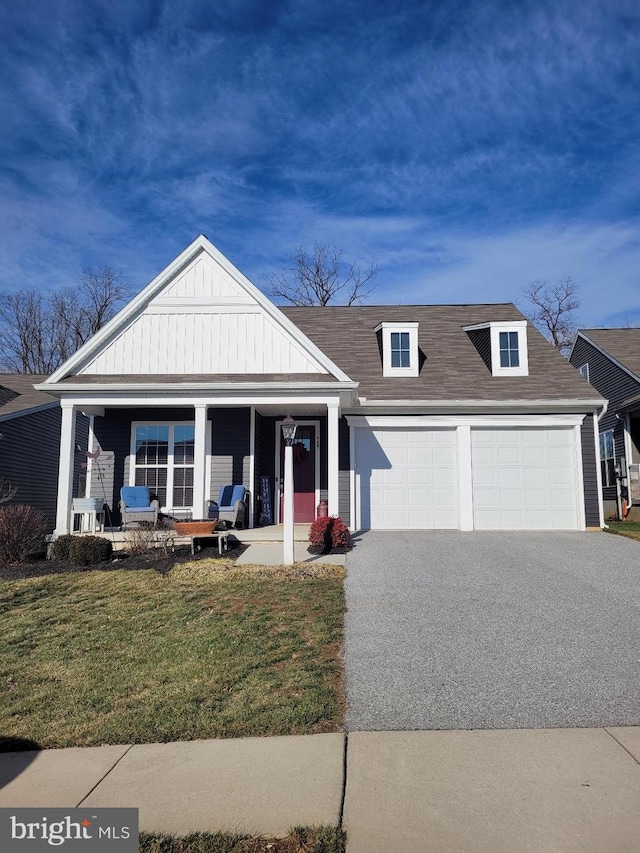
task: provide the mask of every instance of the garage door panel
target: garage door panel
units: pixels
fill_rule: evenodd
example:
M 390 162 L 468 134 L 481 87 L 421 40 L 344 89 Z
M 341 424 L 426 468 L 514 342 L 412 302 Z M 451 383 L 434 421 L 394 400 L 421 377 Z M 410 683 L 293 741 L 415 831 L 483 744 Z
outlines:
M 357 429 L 355 433 L 355 454 L 357 495 L 360 505 L 362 526 L 374 529 L 430 529 L 439 527 L 454 528 L 459 527 L 458 516 L 457 438 L 454 430 L 410 429 L 406 430 L 382 429 L 371 430 Z
M 472 432 L 472 450 L 474 525 L 476 529 L 576 529 L 578 525 L 578 512 L 574 444 L 574 431 L 570 428 L 516 428 L 486 429 L 474 428 Z

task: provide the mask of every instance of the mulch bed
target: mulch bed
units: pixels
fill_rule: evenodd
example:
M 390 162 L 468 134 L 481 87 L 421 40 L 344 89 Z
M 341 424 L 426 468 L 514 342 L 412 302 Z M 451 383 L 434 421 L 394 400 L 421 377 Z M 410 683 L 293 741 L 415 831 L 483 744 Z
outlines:
M 211 547 L 203 547 L 192 555 L 189 544 L 176 545 L 174 551 L 165 552 L 160 547 L 140 554 L 129 554 L 123 551 L 114 551 L 109 562 L 104 562 L 89 566 L 78 566 L 66 561 L 47 560 L 44 555 L 34 558 L 32 562 L 15 565 L 0 565 L 0 580 L 9 581 L 63 573 L 80 573 L 90 571 L 132 570 L 132 571 L 153 569 L 161 574 L 168 574 L 172 567 L 179 563 L 218 559 L 227 561 L 237 559 L 247 546 L 240 543 L 236 546 L 224 551 L 222 557 L 219 556 L 217 543 L 213 543 Z

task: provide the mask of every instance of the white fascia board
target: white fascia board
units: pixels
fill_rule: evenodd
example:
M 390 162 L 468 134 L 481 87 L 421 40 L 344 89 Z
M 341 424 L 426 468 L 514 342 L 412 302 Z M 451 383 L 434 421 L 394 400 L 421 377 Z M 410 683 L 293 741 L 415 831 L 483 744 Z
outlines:
M 410 417 L 404 416 L 361 416 L 345 415 L 350 428 L 364 428 L 368 429 L 383 428 L 430 428 L 443 427 L 453 429 L 459 426 L 482 427 L 514 427 L 537 426 L 575 427 L 582 423 L 586 415 L 581 414 L 499 415 L 480 414 L 476 415 L 427 415 Z
M 203 235 L 199 235 L 178 257 L 157 276 L 113 318 L 88 341 L 50 377 L 50 382 L 56 382 L 68 375 L 76 368 L 89 360 L 91 355 L 118 332 L 123 325 L 131 318 L 183 268 L 187 266 L 199 253 L 205 252 L 216 262 L 242 287 L 251 295 L 277 324 L 291 335 L 306 353 L 340 381 L 351 381 L 349 377 L 332 361 L 290 320 Z
M 56 408 L 60 405 L 59 401 L 53 401 L 53 402 L 5 414 L 4 415 L 0 414 L 0 422 L 15 419 L 27 415 L 33 414 L 50 409 Z
M 519 328 L 526 328 L 528 324 L 527 319 L 523 320 L 503 321 L 488 321 L 463 327 L 463 331 L 469 331 L 485 329 L 493 327 L 507 329 L 505 328 L 510 328 L 514 329 Z
M 590 339 L 585 335 L 580 332 L 577 335 L 581 337 L 603 355 L 637 382 L 640 383 L 640 376 L 632 371 L 616 359 L 612 355 Z M 573 352 L 573 346 L 572 348 L 572 354 Z
M 244 383 L 239 381 L 231 383 L 120 383 L 89 384 L 84 382 L 34 386 L 38 389 L 59 397 L 72 393 L 81 393 L 87 395 L 116 393 L 120 395 L 130 393 L 138 394 L 142 392 L 152 394 L 163 394 L 157 400 L 162 401 L 165 394 L 173 394 L 199 392 L 204 395 L 224 392 L 241 393 L 263 396 L 262 392 L 288 392 L 295 394 L 310 392 L 349 392 L 353 395 L 357 390 L 358 384 L 353 382 L 309 382 L 297 384 L 289 382 Z
M 200 393 L 192 391 L 181 395 L 177 392 L 173 395 L 164 395 L 160 398 L 155 394 L 142 393 L 121 395 L 116 392 L 112 394 L 100 393 L 93 395 L 70 394 L 62 399 L 60 404 L 64 407 L 69 406 L 82 410 L 86 406 L 125 407 L 144 407 L 148 406 L 177 407 L 193 406 L 205 404 L 211 408 L 222 407 L 235 407 L 255 405 L 280 405 L 284 407 L 305 404 L 331 406 L 336 404 L 337 395 L 301 393 L 280 394 L 274 393 L 270 395 L 259 394 L 247 395 L 232 394 L 213 396 L 205 390 Z
M 449 411 L 502 411 L 509 413 L 520 411 L 551 411 L 585 413 L 598 411 L 606 402 L 602 399 L 531 400 L 501 400 L 416 400 L 412 401 L 394 400 L 367 400 L 355 408 L 346 408 L 344 412 L 353 415 L 362 414 L 364 411 L 371 414 L 396 413 L 402 414 L 445 413 Z

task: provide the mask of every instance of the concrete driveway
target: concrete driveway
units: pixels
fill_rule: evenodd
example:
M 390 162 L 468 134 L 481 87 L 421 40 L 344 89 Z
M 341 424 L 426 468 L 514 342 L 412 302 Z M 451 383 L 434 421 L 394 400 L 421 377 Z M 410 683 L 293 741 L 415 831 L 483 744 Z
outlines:
M 474 729 L 640 725 L 640 543 L 604 533 L 464 533 L 438 532 L 368 533 L 356 537 L 355 548 L 347 557 L 347 606 L 345 647 L 349 730 Z

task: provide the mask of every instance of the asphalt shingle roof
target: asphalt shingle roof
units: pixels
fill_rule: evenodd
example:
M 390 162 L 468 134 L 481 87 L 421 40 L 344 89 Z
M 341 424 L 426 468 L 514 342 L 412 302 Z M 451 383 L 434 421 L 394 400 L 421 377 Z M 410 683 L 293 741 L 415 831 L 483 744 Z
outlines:
M 607 328 L 605 329 L 581 329 L 580 333 L 610 355 L 629 370 L 640 377 L 640 328 Z
M 568 361 L 532 326 L 528 324 L 529 377 L 494 377 L 463 327 L 493 321 L 508 321 L 525 319 L 513 303 L 488 305 L 334 306 L 304 308 L 286 307 L 281 309 L 308 337 L 352 379 L 360 383 L 359 395 L 371 400 L 520 400 L 598 399 L 599 395 Z M 425 357 L 419 376 L 413 378 L 383 377 L 381 357 L 374 328 L 382 322 L 413 322 L 419 322 L 418 344 Z
M 46 375 L 0 373 L 0 417 L 18 413 L 45 405 L 58 402 L 57 398 L 44 392 L 35 390 L 33 386 L 48 379 Z

